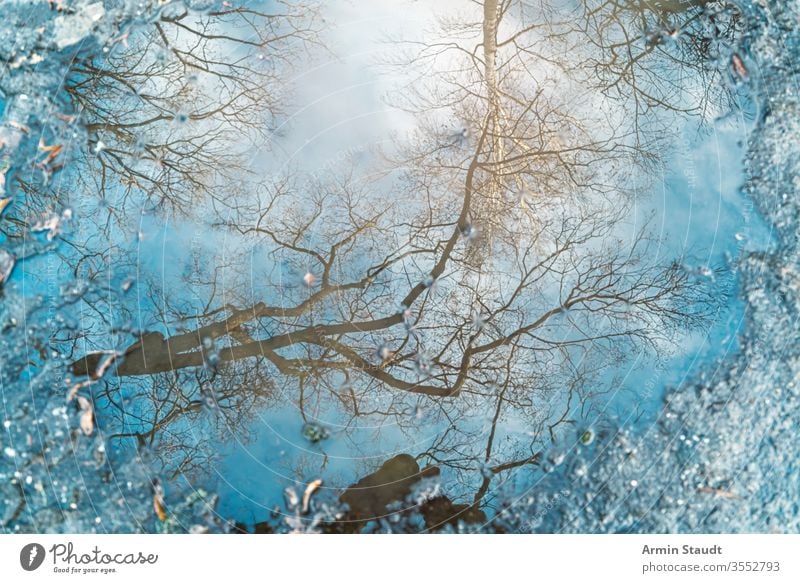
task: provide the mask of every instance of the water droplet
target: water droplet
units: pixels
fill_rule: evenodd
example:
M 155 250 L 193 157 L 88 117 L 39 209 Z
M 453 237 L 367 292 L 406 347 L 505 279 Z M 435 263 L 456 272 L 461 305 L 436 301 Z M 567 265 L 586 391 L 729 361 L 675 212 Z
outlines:
M 384 363 L 390 361 L 394 355 L 394 352 L 390 349 L 388 345 L 384 343 L 379 346 L 376 352 L 377 357 Z
M 480 332 L 486 324 L 486 321 L 480 311 L 476 310 L 472 314 L 472 323 L 471 321 L 472 329 L 476 332 Z
M 469 241 L 475 240 L 478 236 L 479 233 L 477 227 L 471 224 L 469 224 L 461 229 L 461 233 L 464 238 Z
M 423 353 L 418 353 L 415 357 L 414 363 L 414 367 L 417 373 L 421 376 L 425 378 L 429 377 L 432 372 L 433 363 L 429 356 Z
M 713 276 L 713 271 L 710 267 L 703 265 L 705 266 L 700 266 L 698 269 L 698 273 L 702 276 L 708 278 L 712 278 Z

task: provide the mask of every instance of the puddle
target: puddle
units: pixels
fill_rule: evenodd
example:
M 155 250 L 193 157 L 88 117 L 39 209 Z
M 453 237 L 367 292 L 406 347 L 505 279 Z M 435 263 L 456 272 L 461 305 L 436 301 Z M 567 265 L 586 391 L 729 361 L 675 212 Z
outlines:
M 57 37 L 58 51 L 76 45 L 64 88 L 52 84 L 53 99 L 42 105 L 62 126 L 41 125 L 41 141 L 16 128 L 20 160 L 12 165 L 20 206 L 4 210 L 5 239 L 18 264 L 0 276 L 10 299 L 3 313 L 5 351 L 32 351 L 12 320 L 36 323 L 38 357 L 4 369 L 5 447 L 3 529 L 210 531 L 561 530 L 554 514 L 529 507 L 556 508 L 582 480 L 609 478 L 599 452 L 647 439 L 669 420 L 671 396 L 736 360 L 750 313 L 740 274 L 744 265 L 781 244 L 745 194 L 745 161 L 760 113 L 749 94 L 756 67 L 740 48 L 747 28 L 739 8 L 721 3 L 689 2 L 654 9 L 645 3 L 613 13 L 593 2 L 558 3 L 546 17 L 516 3 L 503 15 L 480 11 L 471 19 L 449 1 L 431 8 L 398 0 L 364 8 L 322 7 L 325 24 L 299 7 L 257 40 L 204 35 L 185 26 L 158 40 L 147 23 L 106 12 Z M 82 456 L 98 475 L 81 490 L 30 469 L 37 455 L 50 455 L 53 442 L 83 444 Z M 65 232 L 30 233 L 21 218 L 63 217 L 69 211 Z M 200 72 L 175 55 L 203 58 L 199 47 L 214 47 L 222 57 Z M 117 523 L 109 520 L 98 490 L 130 509 Z M 105 58 L 84 57 L 78 41 L 105 46 Z M 198 12 L 213 30 L 229 31 L 226 20 Z M 45 397 L 22 394 L 37 382 L 52 387 Z M 515 520 L 505 521 L 513 503 L 530 499 Z M 5 117 L 26 111 L 16 93 Z M 638 492 L 642 478 L 631 477 L 619 490 Z M 29 316 L 32 295 L 47 306 Z M 616 513 L 606 508 L 603 520 L 614 525 Z M 699 432 L 678 441 L 704 443 Z M 184 19 L 167 6 L 161 17 Z M 636 521 L 630 513 L 617 530 Z

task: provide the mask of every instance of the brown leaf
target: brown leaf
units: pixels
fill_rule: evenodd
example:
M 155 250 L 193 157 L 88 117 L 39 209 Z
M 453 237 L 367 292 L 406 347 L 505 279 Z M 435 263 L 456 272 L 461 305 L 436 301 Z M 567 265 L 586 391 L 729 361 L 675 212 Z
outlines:
M 76 116 L 63 114 L 59 112 L 56 112 L 55 114 L 57 118 L 67 123 L 71 123 L 75 121 L 77 118 Z
M 157 495 L 154 495 L 153 502 L 154 509 L 157 516 L 160 521 L 163 522 L 167 519 L 166 509 L 162 498 Z
M 48 153 L 47 157 L 42 161 L 37 164 L 38 167 L 45 168 L 50 165 L 61 152 L 64 146 L 59 144 L 48 145 L 47 146 L 42 138 L 40 138 L 38 146 L 40 151 Z
M 732 65 L 733 71 L 737 77 L 738 77 L 742 80 L 747 80 L 749 76 L 748 70 L 740 56 L 734 53 L 731 58 Z
M 153 490 L 153 508 L 156 515 L 160 521 L 164 522 L 167 518 L 167 514 L 164 496 L 164 490 L 158 478 L 154 478 L 151 483 Z
M 27 126 L 16 121 L 12 120 L 8 122 L 8 125 L 26 134 L 30 133 L 30 128 Z

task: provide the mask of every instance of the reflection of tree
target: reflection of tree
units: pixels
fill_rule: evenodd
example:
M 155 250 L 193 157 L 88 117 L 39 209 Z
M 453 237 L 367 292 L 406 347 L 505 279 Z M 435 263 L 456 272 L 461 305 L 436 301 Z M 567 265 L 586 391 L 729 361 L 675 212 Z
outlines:
M 741 28 L 741 13 L 733 3 L 704 0 L 643 0 L 636 2 L 621 2 L 617 0 L 597 0 L 583 3 L 575 18 L 558 26 L 560 35 L 571 29 L 580 32 L 581 46 L 571 46 L 570 50 L 580 53 L 585 60 L 582 64 L 595 79 L 596 87 L 609 96 L 628 101 L 628 113 L 637 123 L 647 123 L 647 115 L 653 110 L 672 110 L 680 113 L 712 116 L 729 108 L 734 100 L 713 60 L 722 57 Z
M 163 13 L 153 27 L 102 59 L 84 61 L 74 68 L 75 82 L 67 87 L 76 108 L 86 112 L 87 129 L 94 135 L 101 182 L 116 176 L 126 190 L 136 188 L 148 193 L 154 203 L 179 208 L 197 202 L 197 194 L 209 195 L 216 180 L 233 180 L 241 169 L 237 157 L 244 150 L 242 142 L 270 125 L 269 115 L 277 111 L 279 103 L 279 69 L 292 59 L 291 40 L 310 38 L 312 21 L 308 9 L 301 5 L 266 8 L 250 7 L 246 4 L 212 11 L 201 17 L 185 9 Z
M 208 443 L 209 435 L 224 436 L 231 427 L 245 427 L 252 422 L 257 408 L 276 402 L 272 397 L 273 385 L 258 367 L 228 367 L 224 377 L 211 374 L 202 369 L 180 374 L 131 380 L 123 386 L 105 385 L 102 390 L 95 391 L 95 399 L 103 403 L 108 426 L 119 429 L 107 432 L 111 440 L 133 439 L 139 448 L 149 452 L 158 449 L 152 460 L 172 476 L 201 472 L 207 467 L 214 454 Z M 239 431 L 240 439 L 246 439 L 244 432 Z
M 536 84 L 535 55 L 525 39 L 541 28 L 508 21 L 514 3 L 486 1 L 479 25 L 449 23 L 449 33 L 477 31 L 476 46 L 428 43 L 413 56 L 412 64 L 423 66 L 455 52 L 445 71 L 407 93 L 404 105 L 419 114 L 420 131 L 399 162 L 404 172 L 364 183 L 343 172 L 300 192 L 290 179 L 263 187 L 252 197 L 232 197 L 224 202 L 232 213 L 215 225 L 236 235 L 237 244 L 264 260 L 253 267 L 249 292 L 237 274 L 191 281 L 194 294 L 205 295 L 202 310 L 182 310 L 180 301 L 159 307 L 156 319 L 164 324 L 164 334 L 152 332 L 126 347 L 99 391 L 123 428 L 114 437 L 134 437 L 140 445 L 156 444 L 177 472 L 198 468 L 209 454 L 192 429 L 211 409 L 214 436 L 246 425 L 256 408 L 292 397 L 301 413 L 336 410 L 346 426 L 362 417 L 390 417 L 403 431 L 415 431 L 414 406 L 428 413 L 441 434 L 414 460 L 454 471 L 473 494 L 470 505 L 483 504 L 494 477 L 538 462 L 541 446 L 612 378 L 614 367 L 645 348 L 659 353 L 678 332 L 702 325 L 712 313 L 707 290 L 675 261 L 654 261 L 656 242 L 643 230 L 623 236 L 628 199 L 624 184 L 633 164 L 647 155 L 641 123 L 600 123 L 570 98 Z M 174 178 L 152 177 L 158 196 L 179 206 L 210 186 L 179 161 L 165 166 Z M 103 167 L 118 174 L 130 173 L 113 157 L 140 132 L 129 118 L 113 121 L 109 111 L 96 129 L 112 133 Z M 223 124 L 243 122 L 256 100 L 236 92 L 210 113 Z M 223 146 L 206 135 L 188 148 L 201 154 L 191 161 L 207 171 Z M 75 375 L 95 375 L 107 354 L 91 351 L 72 366 Z M 464 128 L 455 138 L 440 129 L 442 116 L 458 117 Z M 180 49 L 171 65 L 182 77 L 193 52 Z M 502 426 L 510 416 L 527 427 L 527 437 L 513 436 Z M 157 99 L 147 105 L 161 111 L 143 120 L 161 119 L 170 106 Z M 241 116 L 226 112 L 239 97 L 247 100 Z M 586 73 L 581 61 L 560 68 Z M 124 405 L 124 395 L 134 395 L 140 405 Z M 177 177 L 191 171 L 192 181 Z M 601 27 L 591 34 L 611 34 Z
M 264 144 L 280 107 L 281 71 L 296 58 L 302 43 L 313 41 L 316 24 L 313 9 L 302 3 L 268 3 L 257 1 L 227 5 L 202 13 L 189 10 L 178 3 L 162 9 L 152 24 L 132 27 L 101 50 L 78 54 L 65 87 L 65 109 L 75 114 L 52 120 L 54 124 L 81 126 L 86 131 L 88 156 L 71 156 L 72 176 L 81 192 L 98 192 L 107 204 L 103 213 L 124 220 L 125 201 L 132 200 L 136 209 L 146 206 L 187 213 L 199 203 L 211 199 L 224 206 L 227 199 L 220 191 L 220 183 L 229 186 L 245 172 L 242 157 L 254 140 Z M 71 204 L 63 188 L 46 193 L 27 176 L 19 176 L 20 187 L 26 192 L 28 209 L 38 213 L 54 203 Z M 41 144 L 59 148 L 59 169 L 72 144 L 49 144 L 50 136 L 46 133 Z M 104 228 L 110 230 L 115 224 L 110 218 Z

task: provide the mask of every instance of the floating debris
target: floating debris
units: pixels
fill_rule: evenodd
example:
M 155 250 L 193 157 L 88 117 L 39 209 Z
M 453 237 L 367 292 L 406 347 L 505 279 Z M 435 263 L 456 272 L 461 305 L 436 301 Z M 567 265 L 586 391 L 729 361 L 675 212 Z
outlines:
M 61 215 L 55 213 L 36 221 L 30 230 L 35 233 L 46 233 L 47 240 L 51 241 L 63 232 L 64 223 L 70 221 L 72 217 L 72 213 L 71 209 L 65 209 Z
M 3 249 L 0 249 L 0 286 L 2 286 L 8 279 L 16 263 L 16 258 L 9 252 Z
M 395 352 L 391 350 L 387 344 L 382 344 L 377 348 L 376 354 L 383 364 L 390 362 L 395 356 Z
M 213 337 L 209 336 L 205 336 L 202 340 L 202 353 L 205 366 L 211 370 L 216 370 L 222 360 L 219 349 L 216 345 Z
M 472 312 L 471 323 L 471 327 L 476 333 L 481 331 L 484 328 L 486 321 L 483 315 L 480 310 L 476 310 Z
M 717 488 L 709 487 L 700 487 L 696 490 L 700 493 L 712 494 L 719 497 L 730 499 L 737 499 L 740 497 L 738 495 L 732 492 L 725 490 Z
M 89 399 L 81 395 L 77 395 L 76 398 L 81 411 L 80 424 L 81 429 L 85 435 L 90 436 L 94 430 L 94 412 L 92 403 Z
M 67 394 L 67 400 L 68 402 L 75 398 L 80 390 L 93 384 L 102 378 L 111 366 L 119 357 L 123 356 L 124 353 L 115 351 L 103 351 L 95 354 L 104 355 L 98 362 L 97 368 L 93 371 L 89 371 L 89 379 L 75 384 L 71 387 Z M 67 384 L 70 385 L 70 380 L 67 378 Z
M 587 446 L 594 442 L 595 436 L 594 432 L 590 428 L 581 433 L 579 440 L 582 445 Z
M 63 163 L 56 163 L 56 160 L 63 150 L 64 146 L 60 144 L 47 145 L 41 137 L 37 148 L 42 152 L 47 154 L 44 159 L 35 164 L 35 167 L 44 171 L 46 177 L 48 177 L 63 167 Z
M 284 491 L 284 496 L 287 508 L 290 510 L 295 510 L 298 506 L 300 501 L 298 496 L 294 489 L 288 486 Z
M 698 266 L 697 272 L 699 275 L 705 278 L 713 278 L 714 274 L 713 270 L 709 267 L 704 265 L 699 267 Z
M 430 376 L 432 372 L 433 368 L 433 361 L 427 354 L 423 353 L 417 353 L 415 357 L 414 363 L 414 367 L 417 373 L 422 377 L 426 378 Z
M 303 496 L 301 512 L 303 514 L 308 514 L 310 507 L 310 503 L 312 495 L 321 487 L 323 483 L 321 479 L 316 479 L 308 484 L 306 488 Z
M 15 120 L 9 120 L 7 123 L 9 126 L 25 134 L 30 134 L 30 127 L 26 125 Z
M 173 119 L 175 124 L 180 125 L 184 125 L 190 120 L 190 115 L 184 111 L 180 110 L 174 113 Z
M 153 508 L 156 515 L 161 522 L 164 522 L 167 518 L 166 507 L 164 497 L 164 491 L 158 479 L 154 479 L 152 482 L 153 490 Z
M 302 434 L 310 443 L 317 443 L 329 437 L 329 433 L 327 429 L 321 425 L 313 422 L 307 422 L 302 429 Z
M 749 77 L 749 72 L 742 59 L 738 54 L 734 53 L 731 57 L 731 64 L 734 75 L 738 78 L 743 81 L 747 81 Z
M 404 327 L 408 336 L 416 340 L 419 340 L 417 332 L 416 320 L 415 320 L 413 312 L 410 308 L 405 308 L 402 312 L 403 321 Z
M 450 140 L 452 144 L 457 146 L 461 146 L 465 145 L 468 141 L 470 137 L 470 132 L 468 127 L 462 127 L 450 133 Z
M 475 240 L 478 236 L 479 233 L 478 228 L 471 224 L 468 224 L 461 229 L 461 233 L 464 238 L 469 241 Z
M 217 411 L 219 408 L 218 398 L 215 390 L 212 385 L 208 384 L 202 384 L 200 387 L 200 393 L 203 399 L 204 406 L 209 410 L 213 411 Z

